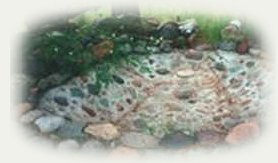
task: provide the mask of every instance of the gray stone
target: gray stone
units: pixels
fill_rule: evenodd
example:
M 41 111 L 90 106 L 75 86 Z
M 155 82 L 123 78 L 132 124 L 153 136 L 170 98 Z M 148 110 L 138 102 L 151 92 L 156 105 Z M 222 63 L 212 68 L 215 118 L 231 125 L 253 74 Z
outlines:
M 120 76 L 116 75 L 112 75 L 114 81 L 119 84 L 124 84 L 125 82 Z
M 224 120 L 223 119 L 223 124 L 226 129 L 229 129 L 237 125 L 238 124 L 243 122 L 243 120 L 239 117 L 237 118 L 228 118 Z
M 159 144 L 164 147 L 169 148 L 180 148 L 188 146 L 195 144 L 197 140 L 195 136 L 187 135 L 184 134 L 180 132 L 176 132 L 178 133 L 169 134 L 165 135 L 160 141 Z
M 65 123 L 65 119 L 61 117 L 55 116 L 45 116 L 41 117 L 34 122 L 40 130 L 43 133 L 47 133 L 55 131 L 57 129 Z
M 192 96 L 193 92 L 192 90 L 177 90 L 179 91 L 175 92 L 174 96 L 179 99 L 185 100 L 190 98 Z
M 87 133 L 86 135 L 83 131 L 83 127 L 84 128 L 86 124 L 85 123 L 75 122 L 66 121 L 66 122 L 54 133 L 58 136 L 64 139 L 82 139 L 87 138 Z
M 215 65 L 215 69 L 219 70 L 220 71 L 225 71 L 226 69 L 225 65 L 222 63 L 216 63 Z
M 157 69 L 156 72 L 157 74 L 164 75 L 168 74 L 170 71 L 168 69 L 164 68 L 159 68 L 161 69 Z
M 148 135 L 136 132 L 127 132 L 129 133 L 124 133 L 120 139 L 123 144 L 130 147 L 137 148 L 152 148 L 157 146 L 159 141 L 158 139 L 150 135 Z

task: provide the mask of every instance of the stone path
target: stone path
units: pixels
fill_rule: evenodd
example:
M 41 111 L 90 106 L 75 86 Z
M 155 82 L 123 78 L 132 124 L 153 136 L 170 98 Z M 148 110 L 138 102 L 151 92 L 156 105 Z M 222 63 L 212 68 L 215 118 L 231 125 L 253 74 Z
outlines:
M 122 62 L 120 68 L 111 70 L 114 82 L 106 87 L 99 88 L 96 83 L 95 72 L 89 72 L 87 76 L 73 78 L 66 84 L 50 90 L 41 98 L 38 107 L 28 112 L 40 111 L 39 115 L 30 122 L 35 124 L 43 132 L 58 136 L 61 140 L 68 139 L 84 142 L 95 139 L 113 144 L 118 141 L 126 146 L 138 148 L 155 148 L 160 146 L 171 147 L 177 144 L 184 146 L 195 144 L 197 140 L 205 140 L 218 142 L 218 138 L 223 137 L 235 126 L 256 117 L 262 111 L 264 103 L 264 91 L 268 85 L 269 75 L 261 59 L 247 54 L 243 55 L 219 50 L 215 51 L 198 51 L 192 55 L 190 51 L 178 51 L 162 54 L 154 54 L 147 56 L 137 56 L 140 65 Z M 62 143 L 61 147 L 66 147 L 68 142 L 77 149 L 77 145 L 70 140 Z M 93 143 L 97 146 L 103 146 L 102 143 Z M 98 125 L 103 125 L 100 129 Z M 225 140 L 221 138 L 220 142 Z

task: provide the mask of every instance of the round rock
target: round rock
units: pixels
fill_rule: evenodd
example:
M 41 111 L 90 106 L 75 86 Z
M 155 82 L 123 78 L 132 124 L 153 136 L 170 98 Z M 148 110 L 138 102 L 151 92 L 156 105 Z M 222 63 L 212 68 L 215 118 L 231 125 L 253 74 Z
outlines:
M 185 69 L 187 70 L 181 70 L 177 72 L 177 76 L 181 78 L 184 78 L 189 77 L 193 75 L 194 75 L 194 71 L 190 69 Z
M 65 119 L 61 117 L 55 116 L 45 116 L 41 117 L 34 122 L 38 127 L 42 133 L 47 133 L 55 131 L 57 129 L 65 123 Z
M 240 144 L 249 139 L 254 137 L 255 136 L 259 133 L 259 127 L 257 123 L 255 122 L 246 122 L 248 123 L 243 123 L 236 126 L 229 132 L 225 139 L 226 142 L 230 144 L 234 144 L 235 145 Z

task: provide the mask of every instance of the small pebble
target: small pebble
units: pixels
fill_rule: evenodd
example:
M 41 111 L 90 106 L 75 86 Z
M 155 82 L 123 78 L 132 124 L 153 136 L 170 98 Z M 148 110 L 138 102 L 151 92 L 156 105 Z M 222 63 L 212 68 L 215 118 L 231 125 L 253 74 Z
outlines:
M 156 72 L 157 74 L 164 75 L 168 74 L 170 71 L 168 69 L 164 68 L 159 68 L 161 69 L 157 69 Z
M 116 75 L 112 75 L 113 78 L 116 83 L 120 84 L 124 84 L 125 83 L 123 79 L 120 77 Z
M 184 78 L 189 77 L 193 75 L 194 75 L 194 71 L 190 69 L 185 69 L 187 70 L 181 70 L 177 72 L 177 76 L 181 78 Z

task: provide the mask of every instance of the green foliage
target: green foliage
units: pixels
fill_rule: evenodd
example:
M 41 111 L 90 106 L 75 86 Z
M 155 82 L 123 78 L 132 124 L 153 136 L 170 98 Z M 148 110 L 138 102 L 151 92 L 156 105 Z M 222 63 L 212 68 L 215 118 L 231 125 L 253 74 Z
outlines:
M 160 40 L 153 36 L 149 37 L 136 33 L 118 33 L 117 31 L 105 30 L 105 28 L 96 28 L 96 24 L 94 21 L 98 18 L 97 15 L 108 16 L 107 10 L 103 11 L 99 10 L 97 14 L 93 12 L 87 12 L 78 16 L 71 21 L 72 23 L 49 24 L 42 26 L 36 31 L 31 31 L 28 42 L 28 46 L 24 50 L 28 57 L 33 57 L 39 60 L 45 67 L 46 74 L 57 73 L 68 73 L 74 75 L 84 75 L 90 70 L 96 71 L 97 87 L 107 86 L 109 83 L 113 82 L 112 76 L 116 69 L 121 66 L 121 63 L 124 62 L 140 68 L 140 71 L 144 73 L 151 73 L 148 67 L 143 66 L 138 59 L 138 54 L 134 54 L 133 51 L 134 47 L 140 46 L 143 51 L 140 55 L 146 55 L 151 53 L 148 47 L 155 47 L 159 46 Z M 225 16 L 216 16 L 204 14 L 196 14 L 180 12 L 178 13 L 172 12 L 166 13 L 146 11 L 142 11 L 142 16 L 157 18 L 160 22 L 175 21 L 178 14 L 181 22 L 189 18 L 195 18 L 199 26 L 200 30 L 198 37 L 209 43 L 216 43 L 221 40 L 220 33 L 221 29 L 226 26 L 231 19 L 231 17 Z M 101 60 L 98 60 L 93 53 L 92 46 L 109 39 L 114 44 L 114 48 L 112 50 L 112 54 L 107 56 Z M 136 29 L 129 29 L 126 31 L 139 31 L 144 30 L 148 31 L 154 27 L 147 27 L 142 30 L 139 22 L 138 26 L 136 23 Z M 177 40 L 178 48 L 184 48 L 184 38 L 182 37 Z M 252 35 L 251 29 L 247 28 L 243 30 L 250 35 Z M 121 26 L 121 22 L 117 21 L 115 27 Z M 129 24 L 133 21 L 125 21 L 125 23 Z

